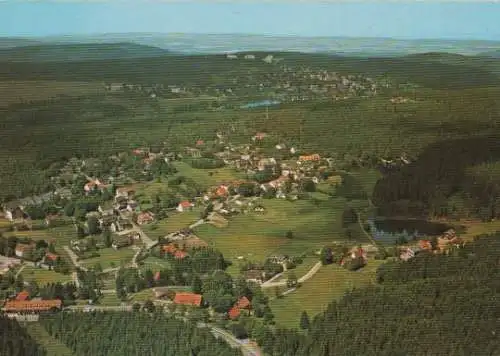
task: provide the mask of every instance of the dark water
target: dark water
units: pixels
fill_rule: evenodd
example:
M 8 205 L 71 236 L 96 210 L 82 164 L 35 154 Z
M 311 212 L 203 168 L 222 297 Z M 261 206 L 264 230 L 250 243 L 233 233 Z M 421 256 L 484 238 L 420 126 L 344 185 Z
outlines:
M 375 219 L 374 223 L 377 230 L 380 230 L 389 233 L 402 233 L 405 231 L 410 234 L 418 233 L 418 235 L 426 235 L 435 236 L 440 235 L 452 227 L 451 225 L 423 220 L 409 219 L 405 220 L 399 219 Z

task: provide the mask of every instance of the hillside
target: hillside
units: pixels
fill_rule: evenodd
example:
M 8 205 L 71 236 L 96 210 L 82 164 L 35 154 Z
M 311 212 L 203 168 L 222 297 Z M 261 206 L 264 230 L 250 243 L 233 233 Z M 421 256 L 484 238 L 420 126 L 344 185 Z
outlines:
M 37 44 L 4 48 L 0 47 L 0 61 L 11 62 L 56 62 L 79 61 L 113 60 L 131 58 L 145 58 L 169 55 L 169 51 L 155 47 L 125 42 L 123 43 L 97 43 L 89 44 L 85 43 L 71 44 Z
M 498 266 L 500 246 L 499 233 L 489 236 L 482 236 L 474 242 L 456 249 L 449 255 L 422 254 L 406 262 L 391 262 L 378 268 L 378 285 L 352 290 L 337 302 L 332 302 L 324 313 L 313 320 L 307 334 L 286 330 L 280 330 L 260 337 L 260 342 L 265 352 L 274 355 L 300 356 L 311 355 L 323 356 L 332 355 L 418 355 L 499 355 L 500 343 L 497 333 L 500 328 L 498 303 L 500 282 Z
M 153 47 L 127 44 L 99 45 L 59 45 L 22 47 L 0 51 L 0 80 L 35 80 L 86 81 L 125 81 L 154 83 L 175 82 L 187 82 L 196 83 L 234 71 L 244 74 L 251 70 L 269 70 L 270 67 L 261 61 L 227 60 L 224 55 L 187 55 L 173 54 L 166 56 L 169 52 Z M 291 66 L 306 66 L 331 70 L 363 74 L 376 77 L 387 77 L 402 82 L 410 82 L 425 87 L 437 89 L 456 89 L 493 86 L 499 83 L 500 63 L 489 58 L 469 57 L 463 56 L 464 61 L 436 60 L 435 56 L 418 56 L 383 58 L 366 58 L 290 52 L 255 52 L 257 58 L 264 58 L 268 53 L 284 60 L 279 63 Z

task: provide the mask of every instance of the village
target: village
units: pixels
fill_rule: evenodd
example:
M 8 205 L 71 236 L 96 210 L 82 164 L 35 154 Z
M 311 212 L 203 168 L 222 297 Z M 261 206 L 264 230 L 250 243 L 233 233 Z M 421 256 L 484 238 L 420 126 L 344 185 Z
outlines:
M 301 152 L 299 148 L 276 139 L 264 132 L 257 132 L 248 139 L 248 143 L 236 145 L 228 141 L 224 133 L 218 131 L 212 141 L 196 140 L 193 145 L 177 152 L 161 148 L 138 148 L 109 157 L 105 160 L 72 158 L 54 169 L 54 193 L 7 203 L 3 209 L 0 270 L 2 274 L 2 295 L 6 302 L 3 310 L 13 317 L 27 319 L 26 313 L 81 308 L 88 310 L 111 307 L 128 308 L 165 308 L 183 315 L 194 307 L 208 307 L 206 318 L 237 320 L 242 312 L 272 321 L 274 317 L 269 301 L 289 295 L 327 264 L 336 264 L 350 271 L 358 270 L 380 256 L 378 245 L 368 238 L 351 240 L 341 235 L 333 244 L 322 239 L 312 240 L 308 249 L 298 243 L 301 232 L 273 209 L 305 207 L 315 214 L 314 207 L 321 209 L 344 185 L 347 172 L 337 168 L 335 159 L 312 152 Z M 278 224 L 288 225 L 278 240 L 283 248 L 260 248 L 247 229 L 271 228 Z M 44 284 L 73 285 L 68 295 L 40 292 Z M 216 277 L 233 279 L 225 292 L 210 290 L 210 281 Z M 407 260 L 428 247 L 422 239 L 419 248 L 402 248 L 400 259 Z M 254 225 L 241 220 L 239 230 L 229 230 L 239 224 L 237 219 L 254 219 Z M 309 223 L 318 224 L 318 215 L 309 215 Z M 307 228 L 307 223 L 297 217 L 296 226 Z M 446 235 L 447 242 L 459 243 Z M 443 242 L 430 249 L 439 250 Z M 246 292 L 235 292 L 242 287 Z M 358 220 L 350 222 L 357 227 Z

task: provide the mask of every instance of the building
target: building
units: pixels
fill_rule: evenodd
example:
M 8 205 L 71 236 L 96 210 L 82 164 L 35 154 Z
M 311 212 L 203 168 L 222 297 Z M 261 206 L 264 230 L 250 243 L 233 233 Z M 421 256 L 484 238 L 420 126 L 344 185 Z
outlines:
M 181 201 L 177 207 L 176 209 L 178 212 L 182 212 L 186 211 L 191 210 L 194 205 L 188 201 Z
M 56 311 L 62 309 L 62 301 L 57 299 L 54 300 L 34 300 L 26 301 L 28 300 L 20 301 L 7 301 L 4 306 L 3 309 L 4 312 L 33 312 Z
M 243 310 L 247 310 L 248 315 L 250 312 L 251 307 L 251 303 L 245 295 L 238 300 L 232 308 L 228 311 L 228 315 L 231 320 L 237 319 L 241 314 Z
M 143 212 L 137 215 L 137 224 L 141 225 L 153 222 L 154 220 L 154 214 L 150 212 Z
M 315 162 L 320 161 L 321 158 L 319 154 L 313 154 L 309 155 L 303 155 L 299 156 L 299 162 Z
M 176 292 L 173 302 L 176 304 L 187 305 L 200 307 L 201 305 L 202 300 L 202 296 L 203 295 L 186 292 L 178 292 L 177 294 Z
M 23 244 L 17 244 L 15 250 L 15 255 L 20 258 L 22 258 L 28 250 L 33 249 L 33 245 Z
M 15 300 L 18 301 L 25 301 L 29 299 L 30 295 L 30 293 L 28 291 L 24 290 L 17 294 Z

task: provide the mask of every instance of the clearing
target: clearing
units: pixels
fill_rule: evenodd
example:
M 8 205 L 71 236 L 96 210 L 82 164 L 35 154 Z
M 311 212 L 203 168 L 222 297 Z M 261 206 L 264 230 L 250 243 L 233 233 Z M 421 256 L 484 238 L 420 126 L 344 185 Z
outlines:
M 310 279 L 304 282 L 300 288 L 286 296 L 282 298 L 271 300 L 270 305 L 278 325 L 293 328 L 299 328 L 300 313 L 305 309 L 311 319 L 317 314 L 323 312 L 332 301 L 340 298 L 350 289 L 364 286 L 375 282 L 377 268 L 384 262 L 370 259 L 368 263 L 365 267 L 358 271 L 351 272 L 337 265 L 332 265 L 322 266 L 320 270 Z
M 173 164 L 178 171 L 177 176 L 184 176 L 192 179 L 198 184 L 204 188 L 208 188 L 225 182 L 229 182 L 240 179 L 245 179 L 245 174 L 237 171 L 229 167 L 225 167 L 214 169 L 200 169 L 192 168 L 188 163 L 178 161 L 173 163 Z
M 112 248 L 108 248 L 100 249 L 98 252 L 101 256 L 80 260 L 81 265 L 87 267 L 93 267 L 97 264 L 100 264 L 103 269 L 115 267 L 119 267 L 122 263 L 127 264 L 131 262 L 133 255 L 134 257 L 135 251 L 131 248 L 125 247 L 118 250 Z
M 70 282 L 72 279 L 71 274 L 66 275 L 56 272 L 52 270 L 47 270 L 40 268 L 26 266 L 21 273 L 25 281 L 29 282 L 34 281 L 41 285 L 52 283 L 58 283 L 56 282 L 63 283 Z

